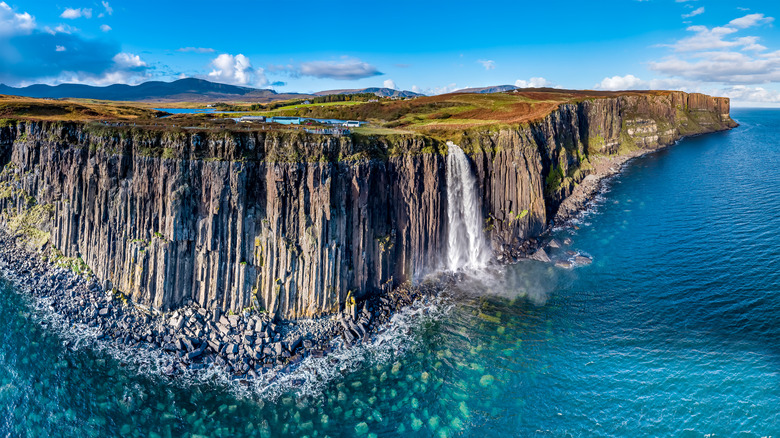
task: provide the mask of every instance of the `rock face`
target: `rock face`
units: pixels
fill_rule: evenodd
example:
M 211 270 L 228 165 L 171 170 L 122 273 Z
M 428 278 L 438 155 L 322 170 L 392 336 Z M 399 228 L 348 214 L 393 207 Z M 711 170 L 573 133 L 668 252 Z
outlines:
M 339 312 L 349 299 L 384 290 L 387 286 L 415 280 L 439 268 L 446 254 L 447 212 L 445 145 L 434 140 L 411 136 L 350 139 L 285 132 L 175 132 L 89 124 L 46 122 L 15 122 L 0 129 L 0 205 L 3 225 L 21 234 L 35 229 L 38 244 L 48 243 L 68 257 L 81 258 L 99 278 L 139 303 L 162 310 L 174 309 L 191 300 L 208 309 L 237 310 L 258 306 L 283 319 Z M 459 142 L 472 159 L 482 196 L 486 232 L 496 253 L 511 255 L 528 238 L 542 234 L 560 203 L 588 173 L 588 154 L 617 154 L 621 148 L 656 148 L 671 144 L 682 136 L 732 128 L 728 99 L 674 92 L 665 94 L 588 100 L 562 106 L 539 122 L 517 128 L 464 134 Z

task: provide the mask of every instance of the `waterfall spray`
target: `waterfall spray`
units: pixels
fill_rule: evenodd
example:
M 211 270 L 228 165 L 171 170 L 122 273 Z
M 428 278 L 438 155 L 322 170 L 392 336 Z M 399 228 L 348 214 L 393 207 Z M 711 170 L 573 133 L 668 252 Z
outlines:
M 447 268 L 452 271 L 456 271 L 460 269 L 478 269 L 486 266 L 490 258 L 490 250 L 484 238 L 482 227 L 482 213 L 478 195 L 476 179 L 472 173 L 468 158 L 460 147 L 451 142 L 447 142 L 448 150 L 446 175 L 447 179 L 449 232 L 448 237 Z

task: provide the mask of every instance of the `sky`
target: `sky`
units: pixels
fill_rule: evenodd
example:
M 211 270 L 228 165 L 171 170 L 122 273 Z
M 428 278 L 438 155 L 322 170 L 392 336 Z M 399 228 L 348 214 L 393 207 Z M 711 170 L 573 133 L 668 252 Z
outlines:
M 780 38 L 775 17 L 780 18 L 780 1 L 732 0 L 495 1 L 483 2 L 431 1 L 358 2 L 290 1 L 202 1 L 0 0 L 0 83 L 15 86 L 68 83 L 103 85 L 196 77 L 218 82 L 289 92 L 310 92 L 333 89 L 387 87 L 435 95 L 464 88 L 507 84 L 523 87 L 549 86 L 576 89 L 675 89 L 731 97 L 734 106 L 780 106 Z

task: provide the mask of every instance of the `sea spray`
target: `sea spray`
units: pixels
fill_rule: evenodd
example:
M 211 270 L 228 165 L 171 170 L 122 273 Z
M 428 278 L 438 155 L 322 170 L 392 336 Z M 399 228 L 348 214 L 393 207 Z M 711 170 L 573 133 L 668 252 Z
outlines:
M 448 229 L 447 270 L 456 271 L 463 269 L 477 270 L 485 267 L 490 259 L 490 249 L 484 238 L 483 231 L 482 209 L 477 191 L 477 184 L 466 155 L 459 146 L 451 142 L 447 142 L 448 148 L 446 175 L 447 179 Z

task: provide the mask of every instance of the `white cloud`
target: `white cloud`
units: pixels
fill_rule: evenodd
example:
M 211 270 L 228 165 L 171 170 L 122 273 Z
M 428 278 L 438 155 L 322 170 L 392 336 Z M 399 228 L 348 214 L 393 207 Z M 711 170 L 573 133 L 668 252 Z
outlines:
M 70 34 L 74 33 L 79 31 L 79 29 L 75 27 L 65 24 L 60 24 L 53 29 L 48 26 L 44 27 L 44 31 L 52 35 L 56 35 L 57 33 Z
M 0 36 L 14 35 L 19 34 L 28 34 L 36 27 L 35 18 L 26 12 L 22 13 L 16 13 L 6 2 L 0 2 Z
M 740 31 L 752 27 L 770 23 L 775 19 L 761 14 L 749 14 L 730 21 L 727 25 L 710 28 L 703 26 L 691 26 L 686 29 L 694 34 L 681 39 L 669 45 L 676 53 L 663 59 L 647 63 L 650 69 L 661 74 L 689 81 L 706 82 L 717 82 L 740 85 L 766 83 L 780 81 L 780 59 L 779 52 L 766 53 L 767 47 L 759 43 L 760 38 L 752 35 L 739 36 Z
M 427 95 L 435 95 L 451 93 L 464 88 L 469 88 L 467 87 L 458 87 L 455 82 L 450 84 L 438 87 L 424 88 L 414 85 L 411 87 L 411 91 L 417 93 Z
M 383 87 L 386 88 L 393 89 L 393 90 L 397 89 L 396 83 L 392 80 L 390 79 L 383 81 Z
M 671 45 L 677 52 L 683 52 L 719 49 L 735 47 L 740 44 L 736 41 L 730 41 L 724 40 L 724 37 L 737 32 L 738 30 L 734 28 L 722 27 L 715 27 L 710 29 L 705 26 L 698 25 L 696 26 L 691 26 L 686 29 L 690 32 L 694 32 L 693 36 L 684 38 Z
M 615 91 L 619 90 L 640 89 L 648 88 L 647 87 L 646 83 L 634 75 L 629 74 L 624 76 L 605 77 L 596 88 L 606 90 Z
M 225 54 L 221 54 L 213 59 L 210 64 L 214 68 L 208 75 L 209 79 L 224 83 L 236 85 L 247 85 L 266 86 L 268 81 L 262 68 L 253 68 L 249 58 L 241 54 L 235 55 Z
M 459 89 L 463 87 L 457 87 L 456 83 L 451 83 L 441 87 L 428 88 L 424 94 L 436 95 L 450 93 Z
M 556 87 L 553 83 L 542 77 L 531 77 L 528 81 L 519 79 L 515 81 L 515 86 L 519 88 L 535 88 L 552 87 Z
M 696 89 L 699 85 L 698 83 L 686 80 L 673 78 L 653 79 L 647 81 L 633 75 L 629 74 L 624 76 L 605 77 L 600 83 L 595 85 L 595 89 L 611 91 L 632 90 L 646 90 L 650 89 L 661 90 L 686 90 L 690 91 Z
M 650 69 L 671 76 L 706 82 L 719 82 L 737 84 L 754 84 L 780 81 L 780 58 L 773 57 L 769 54 L 759 55 L 755 57 L 738 52 L 703 52 L 690 59 L 684 59 L 677 57 L 673 57 L 660 61 L 650 63 Z
M 59 52 L 63 52 L 66 51 L 66 47 L 65 47 L 61 45 L 56 45 L 55 47 L 55 51 Z
M 355 58 L 343 56 L 340 61 L 314 61 L 304 62 L 297 66 L 292 64 L 280 65 L 271 64 L 267 66 L 266 71 L 274 73 L 283 73 L 292 77 L 309 76 L 317 78 L 324 78 L 340 80 L 356 80 L 374 76 L 383 75 L 376 67 L 372 65 Z
M 59 17 L 69 19 L 75 19 L 83 17 L 88 18 L 92 17 L 92 8 L 66 8 Z
M 18 85 L 22 86 L 37 83 L 44 83 L 52 85 L 67 83 L 103 86 L 120 83 L 127 84 L 137 84 L 151 79 L 151 74 L 147 63 L 142 60 L 138 55 L 122 52 L 113 56 L 111 64 L 108 69 L 102 72 L 96 73 L 66 70 L 52 76 L 35 78 L 35 81 L 21 81 Z
M 176 50 L 179 52 L 185 52 L 204 53 L 212 53 L 216 51 L 212 48 L 194 47 L 183 47 Z
M 723 95 L 741 103 L 780 103 L 780 91 L 768 89 L 761 87 L 750 87 L 742 85 L 737 85 L 732 87 L 721 90 L 720 95 Z
M 105 10 L 105 13 L 109 15 L 112 15 L 113 13 L 113 9 L 114 8 L 110 7 L 109 2 L 105 1 L 103 1 L 101 2 Z
M 730 21 L 728 25 L 738 28 L 743 29 L 763 24 L 767 24 L 774 21 L 774 17 L 766 17 L 761 13 L 757 13 L 755 14 L 749 14 L 739 18 Z
M 140 68 L 149 66 L 142 60 L 141 60 L 140 56 L 129 53 L 122 52 L 114 56 L 113 60 L 116 66 L 121 69 L 133 69 Z
M 383 74 L 374 66 L 356 59 L 348 58 L 343 58 L 343 61 L 317 61 L 305 62 L 301 64 L 298 70 L 290 73 L 319 78 L 327 78 L 339 80 L 354 80 Z
M 486 70 L 490 70 L 495 69 L 496 65 L 494 60 L 478 60 L 477 62 L 481 64 L 485 69 Z
M 704 7 L 700 7 L 686 14 L 682 14 L 682 18 L 690 18 L 701 14 L 705 12 L 705 8 Z
M 102 24 L 100 27 L 101 31 L 104 32 L 108 32 L 112 30 L 112 29 L 109 25 L 105 24 Z

